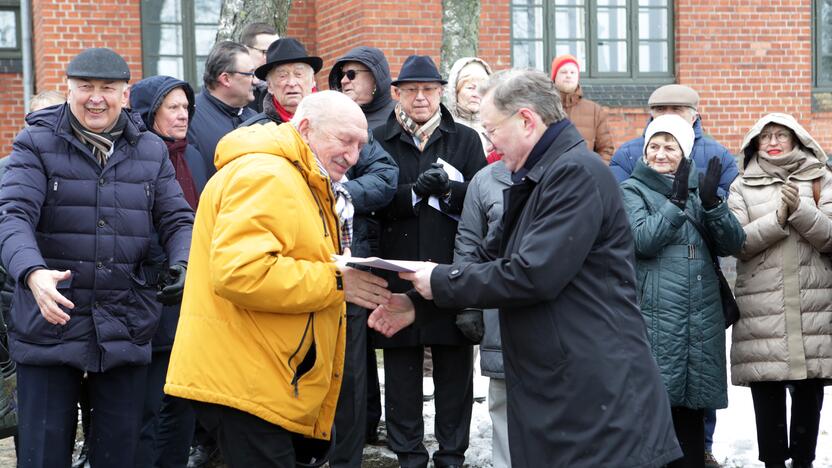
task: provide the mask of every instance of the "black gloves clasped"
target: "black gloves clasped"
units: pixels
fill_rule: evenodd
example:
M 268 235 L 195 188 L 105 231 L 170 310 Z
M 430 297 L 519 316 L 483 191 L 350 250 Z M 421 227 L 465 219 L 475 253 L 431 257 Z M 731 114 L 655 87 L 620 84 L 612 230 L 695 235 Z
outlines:
M 456 315 L 456 325 L 465 337 L 475 343 L 479 343 L 482 341 L 484 334 L 484 327 L 483 314 L 482 310 L 476 309 L 465 309 Z
M 440 163 L 432 163 L 430 168 L 420 174 L 413 187 L 413 191 L 420 197 L 427 197 L 431 196 L 444 197 L 450 192 L 450 179 Z
M 168 270 L 160 276 L 159 290 L 157 293 L 157 300 L 164 305 L 175 305 L 181 303 L 185 282 L 187 266 L 183 264 L 174 264 L 169 266 Z
M 705 174 L 700 174 L 699 180 L 700 180 L 699 194 L 702 205 L 706 210 L 710 210 L 718 205 L 722 201 L 717 194 L 717 191 L 722 170 L 722 164 L 718 157 L 712 157 L 708 163 L 707 169 Z
M 674 179 L 671 192 L 670 201 L 682 210 L 684 210 L 688 199 L 688 180 L 690 169 L 690 161 L 686 158 L 682 158 L 677 168 Z

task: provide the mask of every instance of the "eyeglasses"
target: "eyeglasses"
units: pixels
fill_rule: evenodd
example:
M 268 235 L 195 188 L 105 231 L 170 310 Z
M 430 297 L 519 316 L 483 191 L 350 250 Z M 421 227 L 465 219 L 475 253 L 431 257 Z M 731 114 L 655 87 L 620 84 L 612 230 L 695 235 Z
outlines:
M 770 133 L 761 133 L 759 136 L 759 141 L 763 143 L 770 141 L 774 138 L 781 143 L 787 142 L 791 137 L 790 133 L 784 132 L 774 132 Z
M 251 46 L 246 46 L 247 48 L 258 52 L 265 56 L 267 55 L 267 49 L 262 49 Z
M 232 74 L 239 74 L 248 77 L 254 77 L 256 73 L 252 72 L 246 72 L 238 71 L 230 70 L 232 71 L 227 71 L 227 73 Z
M 420 92 L 423 96 L 427 96 L 431 95 L 441 88 L 438 86 L 426 86 L 424 87 L 404 87 L 398 88 L 401 94 L 406 97 L 417 96 Z
M 369 72 L 371 71 L 369 70 L 357 69 L 351 69 L 344 72 L 344 75 L 349 81 L 353 81 L 356 77 L 358 73 Z
M 495 125 L 489 130 L 485 130 L 484 135 L 489 144 L 494 145 L 492 139 L 497 129 L 513 117 L 519 112 L 519 109 L 513 113 L 500 121 L 499 123 Z

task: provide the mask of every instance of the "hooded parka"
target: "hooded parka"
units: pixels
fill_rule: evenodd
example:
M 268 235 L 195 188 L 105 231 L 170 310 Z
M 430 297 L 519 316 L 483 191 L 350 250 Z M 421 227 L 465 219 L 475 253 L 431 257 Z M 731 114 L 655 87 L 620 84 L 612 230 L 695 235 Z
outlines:
M 366 66 L 372 73 L 376 83 L 376 88 L 372 102 L 360 106 L 368 122 L 368 128 L 372 130 L 386 122 L 397 102 L 392 99 L 390 87 L 392 80 L 387 60 L 382 51 L 374 47 L 360 46 L 352 49 L 336 61 L 329 74 L 329 88 L 335 90 L 341 90 L 340 81 L 343 77 L 342 68 L 348 62 L 359 62 Z
M 633 232 L 640 307 L 647 326 L 647 336 L 669 395 L 671 405 L 695 409 L 718 409 L 727 407 L 727 384 L 724 322 L 718 281 L 708 245 L 681 209 L 670 201 L 673 179 L 658 173 L 641 159 L 631 177 L 621 184 L 625 205 Z M 724 202 L 709 210 L 703 208 L 698 194 L 699 174 L 692 162 L 689 178 L 689 194 L 685 210 L 707 230 L 714 241 L 717 255 L 728 256 L 739 252 L 746 234 Z
M 151 357 L 151 339 L 159 323 L 161 305 L 156 299 L 157 288 L 150 278 L 151 246 L 160 241 L 171 263 L 187 263 L 194 214 L 183 196 L 163 142 L 155 135 L 147 131 L 137 115 L 121 111 L 128 119 L 122 136 L 116 140 L 111 154 L 103 168 L 89 148 L 77 139 L 70 126 L 68 104 L 43 109 L 26 116 L 28 126 L 17 135 L 0 190 L 0 202 L 4 215 L 0 221 L 0 240 L 3 264 L 17 282 L 12 306 L 9 333 L 12 357 L 19 363 L 37 366 L 70 366 L 84 371 L 103 372 L 119 366 L 148 364 Z M 44 319 L 24 279 L 35 268 L 72 271 L 72 278 L 58 283 L 57 289 L 76 306 L 71 310 L 64 309 L 72 318 L 64 325 L 52 325 Z
M 448 76 L 448 81 L 443 96 L 443 102 L 454 117 L 455 121 L 470 127 L 476 131 L 480 137 L 483 147 L 484 153 L 490 145 L 485 135 L 485 130 L 479 118 L 479 113 L 476 114 L 475 119 L 462 117 L 458 109 L 457 89 L 460 73 L 467 65 L 474 63 L 479 63 L 489 76 L 492 72 L 490 66 L 482 59 L 474 57 L 467 57 L 457 60 L 453 65 Z
M 826 156 L 817 142 L 790 116 L 783 114 L 770 114 L 756 123 L 744 138 L 742 146 L 742 175 L 731 185 L 729 207 L 744 227 L 747 237 L 737 261 L 736 299 L 740 310 L 740 318 L 732 330 L 731 370 L 732 384 L 745 385 L 756 382 L 832 378 L 832 265 L 829 254 L 832 250 L 832 175 L 825 164 Z M 767 123 L 779 124 L 794 131 L 807 156 L 805 161 L 787 177 L 799 186 L 800 198 L 799 207 L 789 218 L 786 226 L 781 228 L 776 216 L 783 180 L 770 175 L 761 169 L 756 152 L 758 136 Z M 819 200 L 815 203 L 812 185 L 817 178 L 820 187 Z
M 632 236 L 618 185 L 606 165 L 589 151 L 574 125 L 568 124 L 549 145 L 540 148 L 542 156 L 523 179 L 508 189 L 501 234 L 485 249 L 478 249 L 478 262 L 435 266 L 430 280 L 435 303 L 440 307 L 498 307 L 507 387 L 509 441 L 513 468 L 565 467 L 576 468 L 609 468 L 660 467 L 682 455 L 674 435 L 668 398 L 647 341 L 644 322 L 637 305 Z
M 330 256 L 340 251 L 338 224 L 330 180 L 320 173 L 313 153 L 292 125 L 269 124 L 240 128 L 220 140 L 215 162 L 220 171 L 208 182 L 199 205 L 179 325 L 168 371 L 165 392 L 178 397 L 227 406 L 252 414 L 292 432 L 328 441 L 341 383 L 345 348 L 345 305 L 340 276 Z

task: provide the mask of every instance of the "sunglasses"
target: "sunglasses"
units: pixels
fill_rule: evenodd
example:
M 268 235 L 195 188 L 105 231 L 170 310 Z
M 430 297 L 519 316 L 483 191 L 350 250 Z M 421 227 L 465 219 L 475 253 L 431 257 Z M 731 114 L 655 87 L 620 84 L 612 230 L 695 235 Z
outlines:
M 344 76 L 350 81 L 353 81 L 356 77 L 358 73 L 369 72 L 371 71 L 369 70 L 361 70 L 351 69 L 344 72 Z

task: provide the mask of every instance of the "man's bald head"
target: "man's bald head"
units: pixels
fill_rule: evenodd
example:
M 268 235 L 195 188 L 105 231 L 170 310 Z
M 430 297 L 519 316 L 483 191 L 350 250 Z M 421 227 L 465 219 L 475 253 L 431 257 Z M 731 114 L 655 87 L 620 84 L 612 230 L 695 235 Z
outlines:
M 299 105 L 290 123 L 297 129 L 303 139 L 323 165 L 333 180 L 340 181 L 348 169 L 357 162 L 359 152 L 368 139 L 368 126 L 363 111 L 353 100 L 341 93 L 334 91 L 322 91 L 305 97 Z

